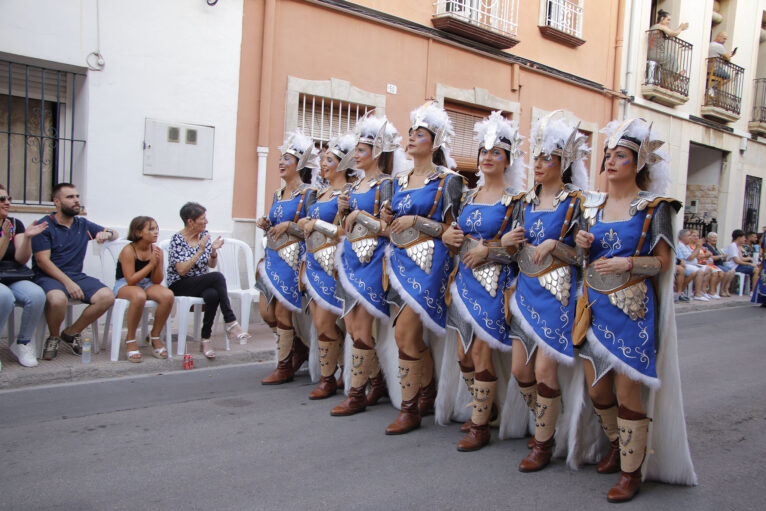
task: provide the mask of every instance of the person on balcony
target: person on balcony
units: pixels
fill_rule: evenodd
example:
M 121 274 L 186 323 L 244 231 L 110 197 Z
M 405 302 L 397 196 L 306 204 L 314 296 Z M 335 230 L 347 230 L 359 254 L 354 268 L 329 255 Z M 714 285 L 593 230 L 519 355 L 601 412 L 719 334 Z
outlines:
M 708 58 L 720 58 L 730 62 L 736 51 L 728 52 L 726 49 L 725 44 L 729 36 L 727 32 L 720 32 L 709 45 Z M 713 71 L 713 75 L 727 80 L 730 78 L 730 74 L 724 65 L 723 65 L 716 60 Z
M 656 31 L 650 33 L 647 60 L 656 64 L 650 66 L 648 73 L 647 80 L 647 84 L 655 84 L 661 82 L 663 76 L 654 68 L 657 66 L 664 70 L 676 73 L 678 69 L 678 56 L 669 45 L 666 39 L 678 36 L 681 32 L 687 29 L 689 25 L 686 21 L 674 29 L 670 27 L 671 19 L 670 12 L 660 9 L 657 15 L 657 23 L 650 27 L 650 31 Z

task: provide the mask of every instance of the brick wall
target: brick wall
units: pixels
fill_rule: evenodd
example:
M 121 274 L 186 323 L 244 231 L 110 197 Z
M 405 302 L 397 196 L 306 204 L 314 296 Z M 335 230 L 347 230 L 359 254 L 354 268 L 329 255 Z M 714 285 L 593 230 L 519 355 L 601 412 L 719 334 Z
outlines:
M 686 199 L 685 204 L 690 204 L 692 200 L 698 200 L 698 205 L 696 217 L 703 218 L 704 212 L 708 212 L 708 220 L 715 218 L 720 221 L 718 213 L 718 185 L 709 185 L 689 184 L 686 188 Z

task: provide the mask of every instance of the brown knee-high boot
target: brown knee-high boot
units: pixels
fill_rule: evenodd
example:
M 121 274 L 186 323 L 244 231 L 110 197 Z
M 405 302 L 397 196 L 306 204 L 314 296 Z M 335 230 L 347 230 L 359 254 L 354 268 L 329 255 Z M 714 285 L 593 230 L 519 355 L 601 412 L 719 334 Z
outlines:
M 620 405 L 617 420 L 619 440 L 621 474 L 620 479 L 609 491 L 607 495 L 607 501 L 616 503 L 629 501 L 638 493 L 641 483 L 641 468 L 645 455 L 649 421 L 645 414 L 632 411 Z
M 489 443 L 490 438 L 489 425 L 490 416 L 496 393 L 497 382 L 497 378 L 488 371 L 483 371 L 476 374 L 473 386 L 473 406 L 470 430 L 466 436 L 459 442 L 457 447 L 458 451 L 466 452 L 478 450 Z
M 532 413 L 536 413 L 537 391 L 537 381 L 533 381 L 530 383 L 517 382 L 519 386 L 522 397 Z M 534 435 L 528 439 L 527 448 L 532 449 L 535 443 Z
M 552 456 L 555 428 L 559 412 L 561 400 L 560 391 L 549 388 L 543 383 L 539 383 L 538 387 L 536 407 L 536 419 L 535 444 L 530 453 L 519 465 L 519 470 L 523 472 L 538 471 L 548 465 Z
M 607 452 L 597 465 L 597 472 L 605 474 L 618 472 L 620 466 L 619 439 L 617 421 L 618 409 L 615 404 L 604 406 L 600 405 L 594 401 L 593 404 L 595 413 L 598 417 L 602 429 L 610 442 L 609 448 Z
M 418 405 L 420 416 L 423 417 L 434 413 L 434 406 L 436 397 L 437 389 L 434 376 L 434 363 L 430 347 L 426 347 L 420 354 L 420 358 L 422 370 L 420 384 L 421 388 L 418 400 Z
M 384 432 L 388 435 L 393 435 L 404 434 L 420 426 L 421 418 L 418 406 L 418 401 L 422 372 L 420 360 L 410 357 L 400 350 L 399 353 L 399 376 L 402 393 L 402 400 L 400 413 L 393 423 L 388 426 Z
M 463 380 L 468 389 L 470 395 L 473 397 L 473 387 L 475 379 L 475 368 L 472 366 L 468 366 L 458 362 Z M 466 432 L 470 431 L 472 423 L 471 418 L 469 420 L 463 423 L 460 428 L 461 431 Z
M 388 397 L 388 390 L 381 370 L 377 353 L 374 349 L 373 351 L 369 382 L 370 384 L 370 389 L 368 392 L 366 397 L 368 406 L 372 406 L 378 403 L 379 400 L 385 397 Z
M 313 400 L 324 399 L 334 395 L 337 391 L 337 382 L 334 375 L 337 368 L 340 349 L 340 343 L 335 339 L 330 338 L 323 334 L 319 334 L 318 343 L 319 359 L 321 374 L 321 379 L 318 385 L 309 395 L 309 399 Z
M 346 416 L 355 414 L 365 410 L 367 403 L 365 391 L 373 361 L 374 349 L 367 346 L 360 340 L 355 340 L 352 349 L 351 386 L 344 401 L 330 411 L 332 416 Z
M 292 328 L 279 324 L 276 329 L 277 337 L 277 354 L 278 364 L 276 369 L 267 377 L 262 380 L 262 385 L 273 385 L 286 383 L 292 381 L 294 373 L 292 362 L 292 358 L 294 338 L 294 331 Z

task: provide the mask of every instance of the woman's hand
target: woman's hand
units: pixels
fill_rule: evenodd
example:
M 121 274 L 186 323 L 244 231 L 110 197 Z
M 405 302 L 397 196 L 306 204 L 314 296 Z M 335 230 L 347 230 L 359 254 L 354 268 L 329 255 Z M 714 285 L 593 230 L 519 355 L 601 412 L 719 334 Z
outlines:
M 337 203 L 338 205 L 338 209 L 340 212 L 344 212 L 348 210 L 349 208 L 349 195 L 345 193 L 341 193 L 338 197 Z
M 394 216 L 393 215 L 393 211 L 391 207 L 390 203 L 386 203 L 380 210 L 380 217 L 386 224 L 390 225 L 393 221 Z
M 504 247 L 517 247 L 521 245 L 524 241 L 525 231 L 523 226 L 520 226 L 504 234 L 501 238 L 501 245 Z
M 540 245 L 536 246 L 532 254 L 531 259 L 534 264 L 539 265 L 546 256 L 555 248 L 557 241 L 553 239 L 549 239 L 544 241 Z
M 24 233 L 26 237 L 31 238 L 39 234 L 45 230 L 48 226 L 47 220 L 38 224 L 37 221 L 33 221 L 31 225 L 26 228 Z M 5 228 L 2 230 L 5 231 Z
M 198 251 L 203 252 L 206 248 L 207 244 L 210 239 L 210 235 L 206 233 L 206 235 L 202 237 L 199 241 L 198 247 Z
M 409 228 L 414 226 L 415 218 L 417 218 L 413 215 L 406 215 L 398 217 L 391 222 L 391 233 L 398 234 Z
M 580 230 L 575 237 L 575 242 L 578 247 L 588 249 L 592 246 L 593 241 L 595 240 L 595 236 L 591 233 L 584 230 Z
M 11 233 L 13 227 L 13 223 L 7 218 L 5 218 L 2 223 L 2 237 L 6 239 L 10 239 Z
M 593 263 L 593 268 L 601 274 L 612 274 L 626 272 L 631 268 L 631 263 L 630 258 L 624 257 L 614 257 L 610 258 L 603 258 L 599 259 Z
M 464 234 L 460 228 L 456 223 L 454 226 L 452 225 L 446 229 L 442 235 L 441 239 L 445 244 L 456 248 L 461 246 L 464 238 Z
M 316 223 L 316 219 L 312 218 L 304 217 L 298 223 L 299 227 L 303 229 L 305 237 L 308 238 L 314 229 Z
M 151 250 L 150 261 L 149 265 L 153 268 L 155 268 L 161 264 L 162 258 L 162 250 L 156 245 L 152 245 Z
M 277 239 L 281 237 L 287 230 L 289 226 L 290 222 L 283 222 L 271 227 L 268 231 L 268 235 L 273 239 Z
M 260 228 L 262 230 L 267 231 L 271 226 L 271 224 L 268 218 L 269 217 L 264 216 L 259 218 L 258 218 L 255 223 L 256 223 L 256 227 Z
M 358 216 L 361 212 L 359 210 L 355 210 L 347 215 L 344 223 L 344 227 L 346 232 L 351 232 Z
M 219 249 L 224 245 L 224 241 L 222 237 L 218 236 L 213 242 L 211 245 L 212 251 L 215 251 Z
M 465 266 L 471 269 L 475 268 L 486 262 L 487 257 L 489 252 L 489 248 L 481 242 L 480 244 L 470 250 L 465 254 L 463 258 L 463 262 Z

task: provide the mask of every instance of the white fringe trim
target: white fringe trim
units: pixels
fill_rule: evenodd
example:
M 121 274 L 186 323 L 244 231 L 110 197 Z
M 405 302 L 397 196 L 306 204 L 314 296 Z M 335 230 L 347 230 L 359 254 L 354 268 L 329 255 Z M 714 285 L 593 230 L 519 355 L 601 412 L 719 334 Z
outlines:
M 306 271 L 301 275 L 301 279 L 304 285 L 307 292 L 311 298 L 313 300 L 323 309 L 333 313 L 338 316 L 342 315 L 342 309 L 331 304 L 324 299 L 313 287 L 309 280 Z
M 611 363 L 611 369 L 612 369 L 628 377 L 632 380 L 639 382 L 652 389 L 658 389 L 661 385 L 659 378 L 653 378 L 645 375 L 631 367 L 603 346 L 593 332 L 592 327 L 587 330 L 587 339 L 591 347 L 595 353 L 608 359 Z M 598 381 L 594 381 L 594 385 Z
M 474 335 L 486 343 L 492 348 L 501 351 L 507 352 L 512 351 L 512 345 L 507 345 L 501 342 L 496 339 L 476 322 L 459 295 L 459 292 L 454 281 L 450 284 L 450 290 L 452 299 L 461 314 L 462 319 L 468 320 L 473 327 Z M 465 345 L 465 339 L 463 344 Z
M 300 307 L 296 307 L 286 300 L 284 296 L 275 288 L 271 282 L 269 277 L 266 273 L 265 266 L 265 261 L 261 261 L 258 265 L 258 272 L 264 285 L 269 289 L 274 297 L 284 306 L 289 310 L 293 312 L 301 312 Z
M 387 321 L 390 320 L 389 316 L 382 312 L 372 305 L 357 291 L 355 287 L 350 281 L 345 271 L 343 264 L 344 244 L 342 239 L 337 246 L 335 257 L 335 265 L 337 272 L 337 282 L 342 286 L 344 291 L 353 297 L 357 303 L 363 306 L 367 312 L 378 319 Z
M 516 302 L 516 293 L 514 293 L 513 300 L 511 300 L 511 313 L 517 318 L 522 329 L 526 335 L 534 340 L 539 349 L 541 349 L 546 355 L 555 360 L 560 364 L 571 367 L 574 363 L 574 357 L 569 357 L 553 349 L 536 333 L 534 329 L 526 320 Z
M 389 277 L 389 285 L 394 287 L 406 304 L 415 311 L 420 318 L 423 326 L 430 330 L 439 337 L 445 336 L 446 332 L 445 328 L 438 325 L 414 298 L 407 292 L 399 281 L 393 269 L 390 258 L 391 254 L 391 246 L 387 245 L 385 250 L 386 266 L 386 270 Z

